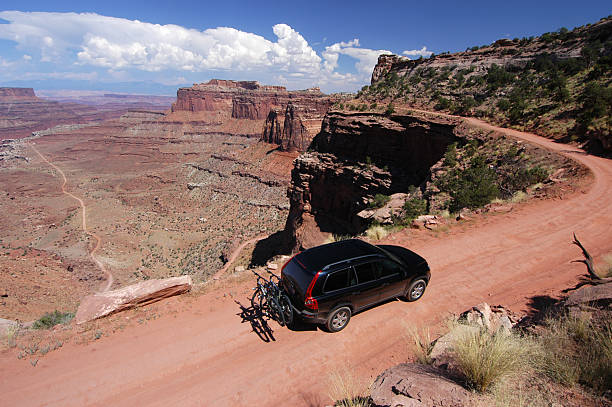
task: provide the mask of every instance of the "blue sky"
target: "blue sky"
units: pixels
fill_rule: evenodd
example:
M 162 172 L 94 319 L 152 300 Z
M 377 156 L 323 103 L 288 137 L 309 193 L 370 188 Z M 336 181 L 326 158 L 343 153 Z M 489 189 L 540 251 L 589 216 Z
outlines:
M 293 89 L 320 86 L 325 92 L 354 91 L 368 83 L 372 68 L 381 53 L 406 54 L 413 58 L 446 51 L 461 51 L 468 47 L 490 43 L 500 38 L 537 35 L 563 27 L 571 28 L 598 20 L 612 13 L 609 2 L 599 1 L 525 1 L 505 2 L 463 1 L 413 2 L 407 1 L 297 2 L 183 1 L 180 5 L 167 1 L 116 1 L 92 2 L 56 0 L 52 2 L 4 0 L 0 10 L 0 86 L 30 86 L 36 89 L 86 89 L 141 93 L 174 94 L 177 87 L 216 78 L 255 80 L 268 84 L 281 84 Z

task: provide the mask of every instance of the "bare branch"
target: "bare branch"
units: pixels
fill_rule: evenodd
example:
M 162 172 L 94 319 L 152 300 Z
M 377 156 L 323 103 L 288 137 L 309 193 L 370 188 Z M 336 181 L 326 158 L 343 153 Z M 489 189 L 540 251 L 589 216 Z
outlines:
M 577 238 L 575 232 L 573 235 L 574 239 L 573 244 L 579 246 L 585 258 L 584 260 L 575 260 L 575 262 L 579 262 L 584 263 L 587 267 L 588 272 L 591 279 L 596 280 L 601 280 L 602 278 L 595 273 L 593 259 L 586 249 Z

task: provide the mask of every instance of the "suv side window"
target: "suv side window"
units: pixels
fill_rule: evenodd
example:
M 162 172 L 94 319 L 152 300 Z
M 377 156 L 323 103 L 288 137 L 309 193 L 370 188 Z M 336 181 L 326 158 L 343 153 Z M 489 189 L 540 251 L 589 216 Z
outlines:
M 370 262 L 354 266 L 357 276 L 358 283 L 360 284 L 375 280 L 376 280 L 376 273 L 374 267 L 374 263 Z
M 324 292 L 329 292 L 341 289 L 356 284 L 356 280 L 355 275 L 351 267 L 346 269 L 340 270 L 329 274 L 326 280 L 324 287 Z
M 384 278 L 399 274 L 400 274 L 402 270 L 400 265 L 392 261 L 385 259 L 376 262 L 376 266 L 378 278 Z

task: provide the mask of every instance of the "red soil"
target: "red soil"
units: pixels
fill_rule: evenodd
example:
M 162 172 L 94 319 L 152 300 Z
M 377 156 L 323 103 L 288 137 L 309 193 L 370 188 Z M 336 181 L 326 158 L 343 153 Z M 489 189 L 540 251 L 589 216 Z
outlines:
M 592 184 L 562 199 L 535 201 L 519 206 L 509 213 L 488 216 L 477 223 L 467 223 L 450 229 L 447 235 L 399 233 L 389 237 L 388 242 L 407 246 L 427 258 L 432 268 L 432 281 L 423 299 L 415 303 L 390 302 L 355 316 L 346 330 L 335 335 L 316 330 L 292 331 L 273 325 L 275 341 L 262 342 L 239 317 L 240 309 L 231 297 L 213 290 L 194 299 L 189 308 L 184 300 L 182 313 L 163 316 L 143 326 L 134 326 L 86 345 L 66 345 L 40 359 L 36 367 L 15 357 L 15 352 L 8 351 L 0 355 L 0 388 L 3 404 L 24 406 L 145 405 L 151 406 L 320 405 L 327 403 L 327 374 L 334 369 L 350 369 L 362 377 L 373 377 L 389 366 L 408 359 L 409 351 L 404 335 L 407 326 L 438 326 L 448 313 L 457 313 L 481 301 L 504 304 L 515 310 L 529 310 L 539 296 L 558 295 L 561 289 L 572 286 L 584 271 L 584 266 L 570 261 L 580 257 L 579 251 L 570 245 L 574 231 L 595 257 L 611 249 L 612 236 L 610 203 L 612 199 L 612 161 L 587 155 L 578 149 L 512 130 L 495 129 L 566 154 L 590 168 L 593 174 Z M 231 288 L 237 300 L 247 305 L 251 281 Z M 492 127 L 469 118 L 472 123 L 488 128 Z

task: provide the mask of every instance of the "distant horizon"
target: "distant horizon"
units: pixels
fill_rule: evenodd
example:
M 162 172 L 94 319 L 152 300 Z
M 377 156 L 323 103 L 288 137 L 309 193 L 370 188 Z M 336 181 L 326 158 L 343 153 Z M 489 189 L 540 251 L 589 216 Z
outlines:
M 84 6 L 73 0 L 54 1 L 55 11 L 36 11 L 50 8 L 46 2 L 35 0 L 25 6 L 19 2 L 7 0 L 4 7 L 21 11 L 0 11 L 0 87 L 31 87 L 37 90 L 86 90 L 114 93 L 173 96 L 177 89 L 213 79 L 256 80 L 263 84 L 285 86 L 289 91 L 319 86 L 324 93 L 354 92 L 369 83 L 372 70 L 380 54 L 396 54 L 415 59 L 445 52 L 458 52 L 475 45 L 489 44 L 501 38 L 536 36 L 565 27 L 569 29 L 598 21 L 610 14 L 608 3 L 602 1 L 572 2 L 517 2 L 510 5 L 477 1 L 468 6 L 447 2 L 415 5 L 392 1 L 374 8 L 367 4 L 327 4 L 318 0 L 302 6 L 244 2 L 231 10 L 216 4 L 203 4 L 189 0 L 179 10 L 159 1 L 139 9 L 134 3 L 111 1 L 101 5 Z

